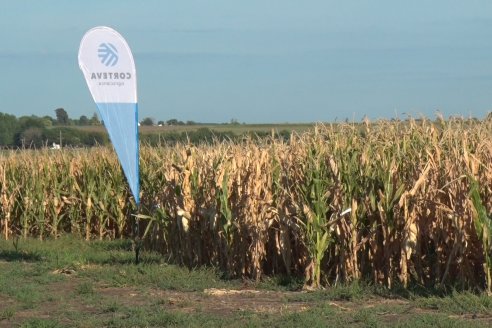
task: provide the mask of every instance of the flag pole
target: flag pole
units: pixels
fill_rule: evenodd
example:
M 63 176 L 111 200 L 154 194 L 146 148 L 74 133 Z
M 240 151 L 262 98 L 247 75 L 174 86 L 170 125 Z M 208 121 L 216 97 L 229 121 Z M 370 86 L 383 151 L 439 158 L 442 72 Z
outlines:
M 133 215 L 132 226 L 132 242 L 135 255 L 135 265 L 137 265 L 140 263 L 140 259 L 139 254 L 140 256 L 141 242 L 139 228 L 138 215 L 139 217 L 141 206 L 138 202 L 136 212 L 138 213 L 135 215 Z
M 137 212 L 134 218 L 134 236 L 135 264 L 138 265 L 139 263 L 139 255 L 142 242 L 140 238 L 139 225 L 138 219 L 140 214 L 141 209 L 140 194 L 139 195 L 140 189 L 140 176 L 139 163 L 140 155 L 139 157 L 140 150 L 139 143 L 138 108 L 138 103 L 136 103 L 135 110 L 136 140 L 136 168 L 137 176 L 136 183 L 137 185 L 135 198 L 136 204 L 136 210 Z

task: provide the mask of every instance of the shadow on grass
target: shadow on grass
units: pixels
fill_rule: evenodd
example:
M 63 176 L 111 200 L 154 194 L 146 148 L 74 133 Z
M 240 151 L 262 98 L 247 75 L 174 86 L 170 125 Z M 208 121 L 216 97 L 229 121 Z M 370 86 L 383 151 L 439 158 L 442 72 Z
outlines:
M 35 262 L 43 260 L 42 256 L 36 253 L 24 251 L 6 250 L 0 250 L 0 260 L 8 261 L 11 262 L 16 261 Z
M 92 256 L 87 257 L 87 261 L 93 264 L 104 265 L 130 265 L 135 264 L 135 257 L 133 252 L 129 252 L 121 253 L 111 254 L 111 252 L 106 253 L 104 252 L 100 252 Z M 147 265 L 153 265 L 162 264 L 162 257 L 153 255 L 154 254 L 148 255 L 148 256 L 144 254 L 140 259 L 140 264 Z
M 450 287 L 434 286 L 427 287 L 420 285 L 411 285 L 406 288 L 397 284 L 390 288 L 365 281 L 354 281 L 350 283 L 327 287 L 319 290 L 314 290 L 308 293 L 296 294 L 289 298 L 290 301 L 305 301 L 320 300 L 353 301 L 373 298 L 374 296 L 386 299 L 404 299 L 410 301 L 420 300 L 424 305 L 424 307 L 435 308 L 446 306 L 448 308 L 465 309 L 472 308 L 467 304 L 479 304 L 483 308 L 483 303 L 487 303 L 487 308 L 492 308 L 492 301 L 483 301 L 483 291 L 466 289 L 455 286 Z M 277 281 L 273 286 L 279 286 Z
M 383 287 L 378 288 L 381 292 L 381 296 L 386 296 L 386 295 L 404 298 L 409 299 L 409 298 L 420 297 L 426 298 L 431 297 L 448 297 L 453 295 L 457 293 L 466 293 L 478 295 L 482 294 L 485 290 L 478 288 L 470 288 L 458 283 L 459 284 L 443 285 L 438 284 L 425 286 L 420 284 L 411 284 L 406 288 L 399 284 L 390 289 Z
M 107 251 L 131 251 L 132 249 L 132 241 L 128 239 L 120 239 L 122 240 L 102 241 L 94 241 L 90 244 L 93 249 Z
M 133 258 L 129 259 L 106 259 L 99 261 L 90 261 L 95 264 L 106 265 L 131 265 L 135 264 L 135 260 L 136 259 Z M 163 262 L 162 261 L 154 259 L 140 259 L 139 265 L 147 265 L 160 264 Z

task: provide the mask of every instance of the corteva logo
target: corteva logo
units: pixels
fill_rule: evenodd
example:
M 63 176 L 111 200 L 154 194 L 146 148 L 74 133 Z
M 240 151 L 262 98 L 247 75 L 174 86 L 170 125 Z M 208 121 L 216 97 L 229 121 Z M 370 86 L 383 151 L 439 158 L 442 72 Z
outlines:
M 103 64 L 108 67 L 110 66 L 114 66 L 117 64 L 118 60 L 118 51 L 116 47 L 113 44 L 109 43 L 101 43 L 98 49 L 98 56 L 100 59 L 102 64 Z

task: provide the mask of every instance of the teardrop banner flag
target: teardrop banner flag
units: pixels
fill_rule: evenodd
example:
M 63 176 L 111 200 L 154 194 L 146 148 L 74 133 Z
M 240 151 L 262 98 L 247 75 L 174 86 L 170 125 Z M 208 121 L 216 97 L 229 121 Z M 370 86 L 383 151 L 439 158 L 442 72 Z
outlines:
M 90 29 L 81 40 L 78 56 L 78 61 L 90 91 L 99 111 L 101 117 L 110 137 L 137 205 L 139 204 L 139 154 L 138 131 L 138 111 L 135 63 L 130 49 L 124 38 L 116 31 L 108 27 L 102 26 Z

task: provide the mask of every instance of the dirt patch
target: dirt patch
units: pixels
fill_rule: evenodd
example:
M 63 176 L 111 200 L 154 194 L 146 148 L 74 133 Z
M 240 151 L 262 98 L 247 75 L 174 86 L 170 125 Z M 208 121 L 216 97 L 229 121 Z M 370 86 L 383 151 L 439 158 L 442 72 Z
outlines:
M 17 301 L 4 297 L 0 297 L 0 313 L 6 308 L 13 312 L 8 314 L 8 317 L 0 318 L 0 327 L 7 327 L 18 326 L 26 320 L 33 319 L 48 319 L 57 318 L 57 321 L 62 324 L 69 324 L 70 320 L 64 319 L 62 313 L 69 311 L 78 312 L 86 314 L 94 314 L 99 311 L 94 305 L 86 304 L 82 302 L 76 297 L 77 293 L 77 289 L 81 282 L 81 279 L 76 279 L 73 274 L 73 278 L 48 284 L 44 288 L 46 296 L 41 303 L 33 304 L 27 307 Z M 68 275 L 67 273 L 59 273 L 61 274 Z
M 148 304 L 156 304 L 168 310 L 174 310 L 189 313 L 197 311 L 213 314 L 222 315 L 226 315 L 232 312 L 241 311 L 264 313 L 276 313 L 302 311 L 308 309 L 311 304 L 307 302 L 297 301 L 288 301 L 290 294 L 294 293 L 251 290 L 225 290 L 213 289 L 202 292 L 188 292 L 164 290 L 153 289 L 141 291 L 132 288 L 122 287 L 105 287 L 96 289 L 98 293 L 105 298 L 118 300 L 118 303 L 127 306 L 142 306 Z
M 16 301 L 11 298 L 2 294 L 0 294 L 0 310 L 1 310 L 13 307 L 14 306 L 18 303 Z
M 306 298 L 306 292 L 269 291 L 250 289 L 239 290 L 219 289 L 207 289 L 201 292 L 187 292 L 149 288 L 117 287 L 101 284 L 93 284 L 89 281 L 71 272 L 56 272 L 68 278 L 46 285 L 46 292 L 50 294 L 46 300 L 30 309 L 26 309 L 14 299 L 0 295 L 0 314 L 2 309 L 15 309 L 10 313 L 6 313 L 4 318 L 0 318 L 0 327 L 8 327 L 18 325 L 29 319 L 53 319 L 63 325 L 73 324 L 73 320 L 81 320 L 70 318 L 69 314 L 76 313 L 79 317 L 84 316 L 96 317 L 102 322 L 116 316 L 124 316 L 125 310 L 117 310 L 127 308 L 156 306 L 166 311 L 177 311 L 185 313 L 194 313 L 198 312 L 227 317 L 239 312 L 274 314 L 285 314 L 305 311 L 317 306 L 329 306 L 348 315 L 356 314 L 365 309 L 385 323 L 389 324 L 408 319 L 416 315 L 424 313 L 438 313 L 437 310 L 419 308 L 410 302 L 402 299 L 393 299 L 371 298 L 363 302 L 351 301 L 338 301 Z M 448 315 L 449 317 L 468 321 L 479 322 L 485 325 L 492 324 L 492 318 L 482 315 L 465 314 L 461 316 Z M 83 285 L 91 286 L 88 290 L 80 289 Z M 114 310 L 109 309 L 114 303 Z

